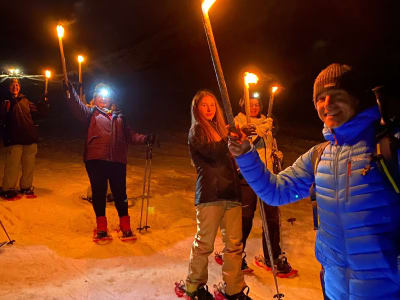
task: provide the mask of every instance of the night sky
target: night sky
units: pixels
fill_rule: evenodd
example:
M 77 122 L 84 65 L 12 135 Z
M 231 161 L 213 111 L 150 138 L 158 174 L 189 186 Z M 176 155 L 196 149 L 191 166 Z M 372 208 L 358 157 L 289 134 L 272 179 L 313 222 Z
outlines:
M 114 88 L 117 100 L 135 125 L 154 131 L 158 128 L 187 129 L 190 121 L 190 102 L 195 92 L 201 88 L 209 88 L 219 94 L 201 19 L 201 0 L 145 0 L 115 1 L 73 0 L 17 1 L 2 1 L 0 25 L 2 42 L 0 49 L 0 67 L 17 66 L 22 68 L 25 74 L 41 74 L 46 67 L 61 74 L 58 44 L 55 28 L 59 21 L 66 29 L 64 43 L 68 70 L 72 79 L 76 78 L 77 67 L 76 54 L 81 53 L 88 57 L 84 67 L 84 81 L 87 98 L 92 94 L 93 86 L 100 81 L 109 82 Z M 400 77 L 400 39 L 397 1 L 329 0 L 218 0 L 210 10 L 210 16 L 234 112 L 239 112 L 237 103 L 242 93 L 241 76 L 244 70 L 255 70 L 266 78 L 263 88 L 265 102 L 268 97 L 265 90 L 272 81 L 278 81 L 285 89 L 277 96 L 275 114 L 281 124 L 305 124 L 304 127 L 318 125 L 318 120 L 311 101 L 313 80 L 320 70 L 332 62 L 348 63 L 357 67 L 370 77 L 373 84 L 395 84 Z M 60 83 L 52 83 L 50 87 L 50 99 L 55 114 L 69 114 L 63 110 Z M 31 97 L 40 97 L 41 86 L 35 86 L 27 79 L 22 82 L 23 90 Z M 6 89 L 3 82 L 2 93 Z

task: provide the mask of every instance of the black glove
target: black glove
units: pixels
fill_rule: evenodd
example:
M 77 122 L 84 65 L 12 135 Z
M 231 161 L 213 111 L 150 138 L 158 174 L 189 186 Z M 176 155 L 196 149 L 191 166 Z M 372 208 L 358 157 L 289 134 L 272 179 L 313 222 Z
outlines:
M 247 137 L 248 136 L 252 136 L 257 135 L 256 133 L 256 129 L 254 125 L 250 124 L 248 125 L 246 125 L 241 128 L 241 129 Z
M 145 144 L 152 145 L 154 145 L 156 141 L 156 135 L 154 134 L 148 134 L 145 138 Z

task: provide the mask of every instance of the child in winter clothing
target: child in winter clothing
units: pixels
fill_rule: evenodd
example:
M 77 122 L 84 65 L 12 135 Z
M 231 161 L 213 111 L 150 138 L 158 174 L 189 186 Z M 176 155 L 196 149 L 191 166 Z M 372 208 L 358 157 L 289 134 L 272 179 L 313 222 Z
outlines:
M 38 133 L 38 127 L 34 122 L 34 116 L 45 115 L 47 111 L 47 104 L 37 106 L 26 98 L 20 91 L 20 84 L 18 78 L 11 78 L 9 86 L 9 97 L 1 102 L 0 109 L 1 126 L 3 131 L 3 141 L 6 148 L 6 156 L 2 188 L 2 197 L 6 199 L 13 199 L 17 196 L 19 192 L 30 197 L 35 197 L 33 190 L 33 180 L 35 160 L 37 151 Z M 22 167 L 22 175 L 19 182 L 19 190 L 17 186 L 19 174 Z
M 283 158 L 282 152 L 278 150 L 276 141 L 272 134 L 273 126 L 273 120 L 260 113 L 262 110 L 262 104 L 260 98 L 252 97 L 250 100 L 250 110 L 249 123 L 245 114 L 241 111 L 235 118 L 235 123 L 241 130 L 247 134 L 258 153 L 262 161 L 270 172 L 277 173 L 276 164 L 280 165 Z M 280 245 L 280 222 L 279 207 L 264 204 L 263 206 L 267 222 L 269 235 L 271 243 L 274 263 L 278 272 L 278 276 L 293 276 L 291 267 L 286 258 L 282 253 Z M 242 205 L 243 249 L 245 249 L 247 239 L 251 231 L 253 222 L 254 215 L 257 205 L 257 196 L 244 179 L 241 181 Z M 257 257 L 256 262 L 267 267 L 271 267 L 265 235 L 263 233 L 262 238 L 263 250 L 264 256 Z M 244 257 L 242 263 L 242 270 L 246 272 L 249 268 Z M 243 98 L 239 101 L 243 111 L 245 106 Z
M 127 154 L 128 144 L 142 144 L 154 142 L 154 135 L 145 135 L 134 132 L 129 126 L 124 116 L 118 111 L 112 111 L 107 108 L 111 101 L 109 89 L 107 85 L 100 83 L 95 87 L 94 96 L 95 107 L 88 107 L 80 101 L 75 89 L 70 84 L 68 88 L 72 99 L 67 99 L 68 104 L 77 118 L 78 118 L 86 124 L 88 131 L 85 145 L 84 160 L 92 189 L 92 203 L 96 216 L 97 230 L 96 228 L 94 240 L 108 239 L 107 221 L 105 213 L 106 205 L 107 181 L 109 181 L 115 204 L 120 220 L 120 229 L 124 238 L 134 238 L 135 236 L 131 230 L 126 191 L 126 174 Z
M 186 280 L 186 294 L 193 299 L 214 299 L 206 288 L 208 277 L 208 257 L 213 251 L 214 243 L 217 232 L 220 226 L 225 247 L 223 252 L 224 262 L 222 269 L 223 279 L 227 285 L 225 291 L 227 299 L 251 299 L 242 291 L 246 286 L 241 268 L 242 248 L 241 210 L 239 181 L 234 162 L 227 148 L 227 131 L 222 114 L 215 96 L 209 91 L 201 90 L 194 97 L 192 103 L 192 125 L 189 132 L 189 148 L 192 160 L 196 168 L 197 174 L 195 201 L 196 208 L 197 230 L 190 254 L 189 273 Z

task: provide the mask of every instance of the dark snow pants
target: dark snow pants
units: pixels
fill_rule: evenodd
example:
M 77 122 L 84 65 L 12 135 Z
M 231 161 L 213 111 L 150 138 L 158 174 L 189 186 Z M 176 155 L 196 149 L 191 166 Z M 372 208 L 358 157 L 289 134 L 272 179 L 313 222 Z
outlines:
M 126 191 L 126 165 L 121 163 L 112 162 L 101 160 L 89 160 L 85 162 L 86 168 L 89 178 L 92 190 L 92 202 L 96 217 L 105 216 L 106 207 L 107 181 L 109 181 L 112 194 L 113 194 L 115 206 L 118 212 L 119 217 L 128 216 L 128 205 Z
M 257 205 L 257 196 L 247 183 L 242 181 L 241 185 L 242 203 L 242 221 L 243 249 L 245 249 L 247 239 L 251 231 L 253 222 L 254 215 Z M 267 219 L 268 230 L 271 242 L 273 258 L 275 261 L 281 253 L 280 240 L 280 225 L 279 208 L 265 204 L 264 209 L 265 215 Z M 267 245 L 264 234 L 263 234 L 262 238 L 264 257 L 268 259 L 269 258 Z

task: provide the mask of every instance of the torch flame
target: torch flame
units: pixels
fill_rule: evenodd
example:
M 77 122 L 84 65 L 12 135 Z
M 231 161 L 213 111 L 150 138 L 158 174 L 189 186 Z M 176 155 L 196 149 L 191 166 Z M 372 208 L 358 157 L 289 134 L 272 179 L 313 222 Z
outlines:
M 204 0 L 202 4 L 202 10 L 204 14 L 207 14 L 209 9 L 210 9 L 210 7 L 214 4 L 216 0 Z
M 63 37 L 64 33 L 64 29 L 62 25 L 57 25 L 57 33 L 59 38 L 61 39 Z
M 273 86 L 272 89 L 271 89 L 273 94 L 278 90 L 278 86 Z
M 245 72 L 245 77 L 244 79 L 247 86 L 249 86 L 249 84 L 256 84 L 258 82 L 258 78 L 256 74 L 247 72 Z
M 46 78 L 50 78 L 51 76 L 51 71 L 47 70 L 45 70 L 45 76 Z
M 79 63 L 82 63 L 84 61 L 84 57 L 82 55 L 78 55 L 78 57 L 77 58 Z

